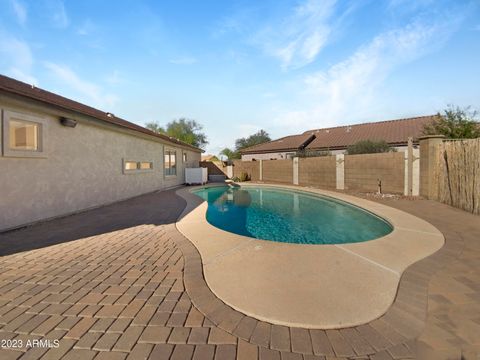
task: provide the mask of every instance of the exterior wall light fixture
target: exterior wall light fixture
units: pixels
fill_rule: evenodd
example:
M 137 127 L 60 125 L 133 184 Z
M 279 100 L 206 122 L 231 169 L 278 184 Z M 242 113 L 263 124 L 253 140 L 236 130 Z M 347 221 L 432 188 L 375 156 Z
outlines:
M 77 122 L 76 120 L 64 117 L 61 117 L 60 119 L 60 123 L 64 126 L 68 127 L 75 128 L 77 124 Z

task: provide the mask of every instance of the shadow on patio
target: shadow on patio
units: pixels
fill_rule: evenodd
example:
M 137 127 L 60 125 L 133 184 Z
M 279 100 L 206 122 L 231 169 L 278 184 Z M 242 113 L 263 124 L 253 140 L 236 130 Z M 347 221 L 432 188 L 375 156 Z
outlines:
M 160 225 L 174 223 L 185 207 L 185 201 L 174 193 L 178 189 L 172 189 L 143 195 L 134 198 L 62 218 L 54 219 L 11 231 L 0 233 L 0 256 L 8 255 L 77 240 L 114 231 L 145 224 Z

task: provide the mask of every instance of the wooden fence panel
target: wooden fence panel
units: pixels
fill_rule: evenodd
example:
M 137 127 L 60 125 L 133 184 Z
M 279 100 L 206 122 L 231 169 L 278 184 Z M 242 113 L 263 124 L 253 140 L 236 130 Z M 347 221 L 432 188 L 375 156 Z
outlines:
M 436 200 L 464 210 L 476 214 L 480 214 L 480 138 L 474 139 L 455 141 L 447 141 L 437 146 L 435 164 L 434 188 L 433 197 Z

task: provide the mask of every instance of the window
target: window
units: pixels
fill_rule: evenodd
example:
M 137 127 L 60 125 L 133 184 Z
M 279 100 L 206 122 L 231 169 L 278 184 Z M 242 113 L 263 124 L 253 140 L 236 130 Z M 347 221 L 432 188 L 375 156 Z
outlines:
M 137 161 L 125 160 L 124 158 L 123 163 L 123 170 L 124 174 L 136 173 L 143 172 L 148 172 L 153 170 L 153 162 L 149 161 Z
M 39 130 L 40 124 L 26 121 L 14 120 L 10 120 L 9 127 L 9 146 L 11 150 L 19 150 L 38 151 L 39 134 Z
M 164 161 L 165 175 L 168 176 L 176 175 L 176 151 L 168 150 L 166 150 L 165 153 L 164 157 Z
M 131 170 L 137 170 L 137 162 L 130 161 L 126 161 L 124 164 L 124 170 L 128 171 Z
M 46 133 L 45 129 L 46 125 L 46 120 L 42 118 L 6 110 L 3 113 L 3 152 L 4 156 L 27 157 L 41 157 L 45 156 L 45 137 Z
M 139 169 L 142 170 L 149 170 L 153 169 L 153 162 L 140 162 L 139 165 L 140 163 Z
M 187 161 L 187 154 L 185 151 L 183 154 L 183 162 L 186 163 Z

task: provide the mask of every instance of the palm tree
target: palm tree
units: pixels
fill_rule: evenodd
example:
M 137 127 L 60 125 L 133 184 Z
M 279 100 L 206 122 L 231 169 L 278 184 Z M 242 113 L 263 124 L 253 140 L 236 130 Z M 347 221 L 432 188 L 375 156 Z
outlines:
M 240 154 L 236 151 L 234 151 L 228 148 L 224 148 L 224 149 L 220 151 L 219 155 L 224 156 L 229 160 L 235 159 L 239 159 L 240 158 Z

